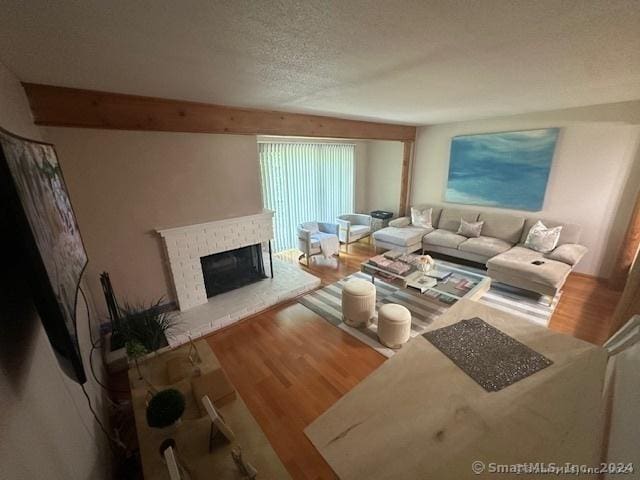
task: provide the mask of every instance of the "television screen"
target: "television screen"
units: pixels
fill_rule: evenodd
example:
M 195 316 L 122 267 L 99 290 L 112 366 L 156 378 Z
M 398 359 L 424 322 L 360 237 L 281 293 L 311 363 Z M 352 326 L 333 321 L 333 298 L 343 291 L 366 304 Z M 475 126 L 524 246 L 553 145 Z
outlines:
M 76 304 L 79 282 L 88 260 L 53 145 L 18 137 L 0 129 L 0 172 L 3 203 L 9 207 L 16 222 L 15 234 L 20 236 L 19 241 L 25 248 L 28 272 L 36 305 L 44 327 L 61 366 L 68 376 L 82 384 L 86 379 L 79 348 L 76 327 Z M 8 232 L 13 230 L 9 228 L 2 229 Z

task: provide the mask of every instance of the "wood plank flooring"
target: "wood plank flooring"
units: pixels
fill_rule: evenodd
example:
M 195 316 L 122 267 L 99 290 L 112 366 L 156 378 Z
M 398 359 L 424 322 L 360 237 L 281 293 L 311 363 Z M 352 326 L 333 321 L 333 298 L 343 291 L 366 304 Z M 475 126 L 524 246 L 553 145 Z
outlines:
M 382 363 L 384 357 L 327 322 L 301 305 L 291 301 L 206 337 L 230 378 L 294 479 L 334 479 L 335 475 L 303 433 L 304 428 Z M 595 279 L 578 275 L 571 275 L 566 283 L 563 296 L 551 321 L 550 328 L 600 345 L 606 338 L 609 322 L 619 294 L 608 289 L 605 284 Z M 358 270 L 361 262 L 374 254 L 372 247 L 364 242 L 349 246 L 349 253 L 341 252 L 339 262 L 316 257 L 312 261 L 311 268 L 300 266 L 322 279 L 323 284 L 329 284 Z M 278 258 L 298 264 L 298 252 L 281 253 Z

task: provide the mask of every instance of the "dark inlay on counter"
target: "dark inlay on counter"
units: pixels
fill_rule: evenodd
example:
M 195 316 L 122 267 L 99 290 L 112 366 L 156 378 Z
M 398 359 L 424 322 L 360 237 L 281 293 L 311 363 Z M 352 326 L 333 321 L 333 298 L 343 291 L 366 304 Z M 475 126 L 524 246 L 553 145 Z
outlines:
M 449 326 L 424 333 L 423 337 L 431 343 L 450 359 L 470 377 L 487 391 L 491 392 L 498 391 L 543 369 L 554 363 L 549 359 L 476 317 L 472 319 L 466 319 Z

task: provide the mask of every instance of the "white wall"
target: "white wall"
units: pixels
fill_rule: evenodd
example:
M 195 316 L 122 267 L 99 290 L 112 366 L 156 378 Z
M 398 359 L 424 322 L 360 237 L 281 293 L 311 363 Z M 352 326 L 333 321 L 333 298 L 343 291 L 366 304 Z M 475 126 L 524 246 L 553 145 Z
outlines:
M 262 212 L 262 202 L 256 137 L 248 135 L 224 135 L 166 132 L 126 131 L 49 127 L 42 130 L 45 138 L 56 146 L 90 262 L 85 275 L 101 312 L 105 307 L 98 275 L 104 271 L 109 272 L 115 292 L 121 302 L 148 303 L 163 297 L 167 300 L 174 299 L 173 287 L 161 239 L 156 229 L 179 227 Z
M 640 101 L 529 114 L 431 126 L 418 129 L 411 193 L 412 204 L 424 202 L 443 202 L 447 182 L 450 144 L 452 137 L 465 134 L 557 127 L 562 128 L 554 157 L 543 208 L 539 213 L 521 212 L 528 215 L 580 224 L 582 228 L 582 242 L 589 248 L 589 252 L 579 265 L 577 271 L 603 277 L 608 276 L 626 227 L 640 182 Z M 498 210 L 494 208 L 472 206 L 479 210 Z
M 403 146 L 402 142 L 388 141 L 369 141 L 368 146 L 366 168 L 366 183 L 365 187 L 366 197 L 366 211 L 379 210 L 391 211 L 397 216 L 399 211 L 400 196 L 402 172 Z
M 0 479 L 33 479 L 78 480 L 110 478 L 109 449 L 91 414 L 79 386 L 66 377 L 59 367 L 30 296 L 20 259 L 15 256 L 5 260 L 0 276 L 0 425 Z M 0 63 L 0 126 L 18 135 L 41 140 L 41 133 L 33 124 L 25 95 L 16 77 Z M 88 356 L 89 349 L 87 311 L 79 299 L 77 318 L 80 343 L 88 376 Z M 85 386 L 98 412 L 103 411 L 101 391 L 91 379 Z M 95 355 L 97 370 L 101 371 L 100 355 Z

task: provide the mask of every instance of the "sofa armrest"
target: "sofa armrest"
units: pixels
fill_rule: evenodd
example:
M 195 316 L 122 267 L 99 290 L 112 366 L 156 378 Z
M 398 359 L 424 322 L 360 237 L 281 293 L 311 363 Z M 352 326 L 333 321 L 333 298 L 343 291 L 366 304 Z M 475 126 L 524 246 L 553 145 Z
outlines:
M 360 225 L 368 226 L 370 227 L 372 222 L 372 218 L 370 215 L 364 214 L 353 214 L 353 219 L 351 220 L 353 224 Z
M 347 221 L 354 225 L 360 225 L 371 226 L 371 216 L 366 214 L 344 214 L 337 217 L 337 221 Z
M 588 250 L 585 246 L 578 244 L 564 244 L 557 247 L 552 251 L 546 254 L 545 257 L 547 258 L 565 263 L 571 266 L 575 266 L 584 256 Z
M 338 224 L 330 223 L 320 222 L 318 223 L 320 232 L 333 234 L 337 236 L 339 227 Z
M 339 241 L 343 243 L 349 243 L 350 235 L 351 221 L 338 218 L 336 221 L 339 227 Z
M 410 225 L 411 221 L 410 217 L 399 217 L 401 218 L 394 219 L 390 221 L 388 225 L 392 227 L 405 227 Z
M 351 221 L 338 218 L 336 221 L 340 229 L 349 229 L 352 223 Z
M 310 242 L 311 237 L 312 233 L 310 230 L 305 229 L 301 227 L 298 227 L 297 232 L 298 238 L 306 242 Z

